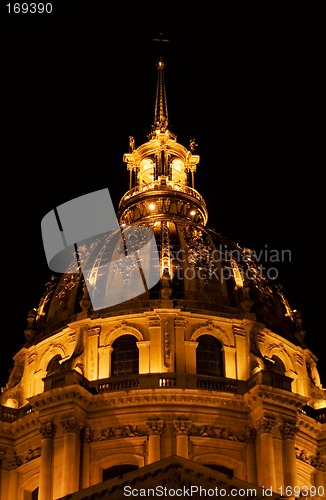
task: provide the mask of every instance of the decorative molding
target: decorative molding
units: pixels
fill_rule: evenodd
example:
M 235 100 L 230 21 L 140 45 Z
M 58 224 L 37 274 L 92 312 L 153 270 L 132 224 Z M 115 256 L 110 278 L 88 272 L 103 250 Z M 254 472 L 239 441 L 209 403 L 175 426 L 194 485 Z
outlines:
M 90 337 L 93 336 L 99 335 L 101 332 L 101 326 L 94 326 L 96 327 L 92 327 L 88 329 L 87 328 L 87 332 Z
M 100 434 L 97 439 L 99 441 L 107 440 L 112 438 L 123 437 L 136 437 L 143 436 L 146 434 L 139 430 L 137 424 L 136 426 L 127 424 L 129 425 L 118 426 L 112 427 L 107 427 L 101 430 Z
M 148 321 L 149 327 L 159 327 L 161 325 L 161 321 L 159 316 L 157 314 L 156 316 L 152 316 L 148 317 Z
M 220 340 L 223 345 L 228 346 L 232 346 L 233 342 L 232 344 L 230 337 L 226 331 L 220 326 L 215 324 L 211 321 L 207 321 L 196 326 L 193 331 L 190 340 L 197 340 L 199 336 L 208 333 L 214 336 L 219 340 Z
M 115 326 L 106 334 L 104 342 L 104 346 L 111 345 L 116 339 L 122 335 L 128 334 L 133 335 L 137 338 L 137 341 L 141 341 L 145 340 L 143 334 L 137 325 L 136 327 L 135 325 L 125 321 L 121 321 L 118 325 Z

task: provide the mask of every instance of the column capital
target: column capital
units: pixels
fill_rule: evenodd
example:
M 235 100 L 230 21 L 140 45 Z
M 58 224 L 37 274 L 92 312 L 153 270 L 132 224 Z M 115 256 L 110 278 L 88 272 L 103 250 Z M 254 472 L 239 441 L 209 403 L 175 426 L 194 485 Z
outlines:
M 315 469 L 319 471 L 324 472 L 326 471 L 326 465 L 320 454 L 320 452 L 317 452 L 317 455 L 311 459 L 311 464 Z
M 80 427 L 78 423 L 77 418 L 73 416 L 69 416 L 71 417 L 68 417 L 61 419 L 60 423 L 62 427 L 66 433 L 77 433 L 80 431 Z
M 99 326 L 95 327 L 92 327 L 88 329 L 88 335 L 91 336 L 98 336 L 101 332 L 101 327 Z
M 273 429 L 276 425 L 276 421 L 274 418 L 268 417 L 262 417 L 256 424 L 256 428 L 258 433 L 263 434 L 271 434 Z
M 146 421 L 146 425 L 148 432 L 149 435 L 161 435 L 163 431 L 164 423 L 164 421 L 160 419 L 154 419 L 152 420 L 148 420 Z
M 21 455 L 17 455 L 15 451 L 10 454 L 12 455 L 8 457 L 8 462 L 9 470 L 14 470 L 21 466 L 23 462 Z
M 43 424 L 40 426 L 39 431 L 43 439 L 53 439 L 55 435 L 57 428 L 57 426 L 52 422 L 47 422 Z
M 281 435 L 282 439 L 284 440 L 288 439 L 290 440 L 294 440 L 296 435 L 299 430 L 299 428 L 294 424 L 286 422 L 284 422 L 279 428 Z
M 252 443 L 256 443 L 257 431 L 254 427 L 248 425 L 242 434 L 242 438 L 247 444 Z
M 181 419 L 177 419 L 179 420 L 174 420 L 174 428 L 178 436 L 179 435 L 186 435 L 188 436 L 192 425 L 192 421 L 187 419 L 183 420 Z

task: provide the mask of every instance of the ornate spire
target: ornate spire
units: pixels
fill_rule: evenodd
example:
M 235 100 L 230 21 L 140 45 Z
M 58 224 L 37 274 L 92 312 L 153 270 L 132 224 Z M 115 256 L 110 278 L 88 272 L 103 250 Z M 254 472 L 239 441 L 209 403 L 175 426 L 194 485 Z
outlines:
M 118 209 L 118 218 L 121 224 L 128 224 L 151 221 L 155 218 L 161 221 L 181 219 L 186 219 L 205 225 L 208 217 L 206 206 L 202 197 L 194 188 L 194 175 L 200 156 L 193 153 L 197 145 L 195 139 L 191 139 L 189 149 L 178 143 L 176 136 L 168 128 L 168 111 L 164 75 L 165 63 L 163 59 L 159 58 L 156 63 L 158 72 L 156 94 L 154 120 L 147 142 L 136 148 L 134 138 L 129 135 L 129 152 L 125 154 L 123 158 L 130 173 L 130 188 L 120 201 Z M 167 285 L 166 294 L 169 288 Z
M 156 96 L 155 105 L 154 126 L 160 129 L 163 133 L 168 127 L 168 113 L 166 93 L 164 71 L 165 63 L 161 57 L 157 62 L 158 76 L 157 81 Z
M 164 74 L 165 64 L 164 60 L 161 57 L 157 60 L 156 65 L 158 72 L 157 79 L 156 94 L 154 116 L 154 124 L 152 125 L 150 134 L 148 136 L 149 139 L 155 137 L 157 131 L 164 133 L 168 132 L 168 112 L 166 91 L 165 82 L 165 78 Z M 174 134 L 169 134 L 174 137 Z

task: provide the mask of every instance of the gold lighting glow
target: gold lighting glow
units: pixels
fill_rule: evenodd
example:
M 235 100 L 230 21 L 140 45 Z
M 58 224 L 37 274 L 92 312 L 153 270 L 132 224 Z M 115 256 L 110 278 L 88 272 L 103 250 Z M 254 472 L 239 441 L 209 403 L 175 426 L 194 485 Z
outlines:
M 236 283 L 236 286 L 240 288 L 243 287 L 243 280 L 240 271 L 236 262 L 237 261 L 231 260 L 231 267 L 233 271 L 234 278 Z

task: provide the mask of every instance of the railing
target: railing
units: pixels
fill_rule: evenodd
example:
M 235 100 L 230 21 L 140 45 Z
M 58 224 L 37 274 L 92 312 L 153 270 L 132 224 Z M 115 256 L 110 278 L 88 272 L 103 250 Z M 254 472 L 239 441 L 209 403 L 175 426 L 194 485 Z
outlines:
M 59 372 L 49 376 L 44 379 L 44 388 L 45 392 L 51 390 L 75 384 L 80 385 L 93 393 L 99 393 L 135 389 L 181 388 L 186 389 L 199 389 L 217 391 L 239 394 L 244 394 L 257 385 L 264 385 L 288 391 L 291 391 L 291 387 L 292 379 L 284 375 L 269 371 L 261 371 L 257 373 L 247 381 L 232 379 L 224 377 L 218 377 L 196 374 L 192 374 L 169 372 L 159 373 L 139 374 L 111 377 L 94 381 L 89 381 L 79 373 L 73 370 L 65 372 Z
M 157 181 L 143 185 L 144 186 L 137 186 L 128 191 L 122 198 L 119 204 L 119 209 L 129 200 L 134 196 L 144 194 L 150 191 L 163 191 L 172 190 L 183 193 L 196 199 L 205 205 L 205 201 L 198 191 L 191 187 L 183 184 L 179 184 L 169 180 L 167 180 L 165 185 Z
M 321 423 L 326 423 L 326 408 L 323 408 L 321 411 L 317 412 L 316 411 L 316 416 L 314 418 Z
M 255 385 L 263 385 L 291 392 L 291 385 L 293 380 L 289 377 L 272 371 L 261 370 L 249 379 L 247 383 L 248 390 L 252 389 Z
M 247 390 L 247 386 L 245 381 L 216 377 L 214 377 L 192 374 L 168 373 L 162 373 L 140 374 L 135 376 L 113 377 L 108 379 L 89 383 L 93 393 L 95 392 L 99 393 L 130 389 L 159 389 L 170 388 L 193 389 L 199 389 L 244 394 Z
M 22 418 L 25 416 L 35 412 L 35 410 L 31 405 L 27 405 L 23 407 L 16 409 L 18 408 L 12 408 L 0 405 L 0 421 L 5 422 L 13 422 Z
M 76 385 L 83 387 L 90 393 L 94 395 L 106 393 L 111 393 L 119 391 L 155 389 L 164 391 L 166 389 L 182 389 L 203 390 L 215 392 L 220 392 L 243 395 L 256 386 L 263 385 L 291 392 L 291 385 L 292 379 L 286 376 L 270 371 L 262 371 L 258 372 L 247 381 L 232 379 L 224 377 L 216 377 L 197 374 L 191 374 L 170 372 L 143 374 L 138 374 L 114 377 L 93 381 L 89 381 L 82 375 L 73 369 L 66 372 L 60 372 L 54 373 L 44 378 L 44 392 L 46 392 Z M 0 406 L 0 421 L 5 422 L 13 422 L 35 411 L 32 406 L 27 405 L 19 409 Z M 326 423 L 326 409 L 317 411 L 313 410 L 312 417 L 322 423 Z
M 170 372 L 159 373 L 139 374 L 111 377 L 94 381 L 89 381 L 79 373 L 73 370 L 65 372 L 60 372 L 52 374 L 44 378 L 44 392 L 76 384 L 84 387 L 90 392 L 94 394 L 99 393 L 137 389 L 160 389 L 169 388 L 198 389 L 218 391 L 244 394 L 248 389 L 247 383 L 244 381 L 222 377 L 214 377 L 202 375 Z
M 302 413 L 305 414 L 314 419 L 322 424 L 326 423 L 326 407 L 324 408 L 315 409 L 309 406 L 305 406 L 302 410 Z

